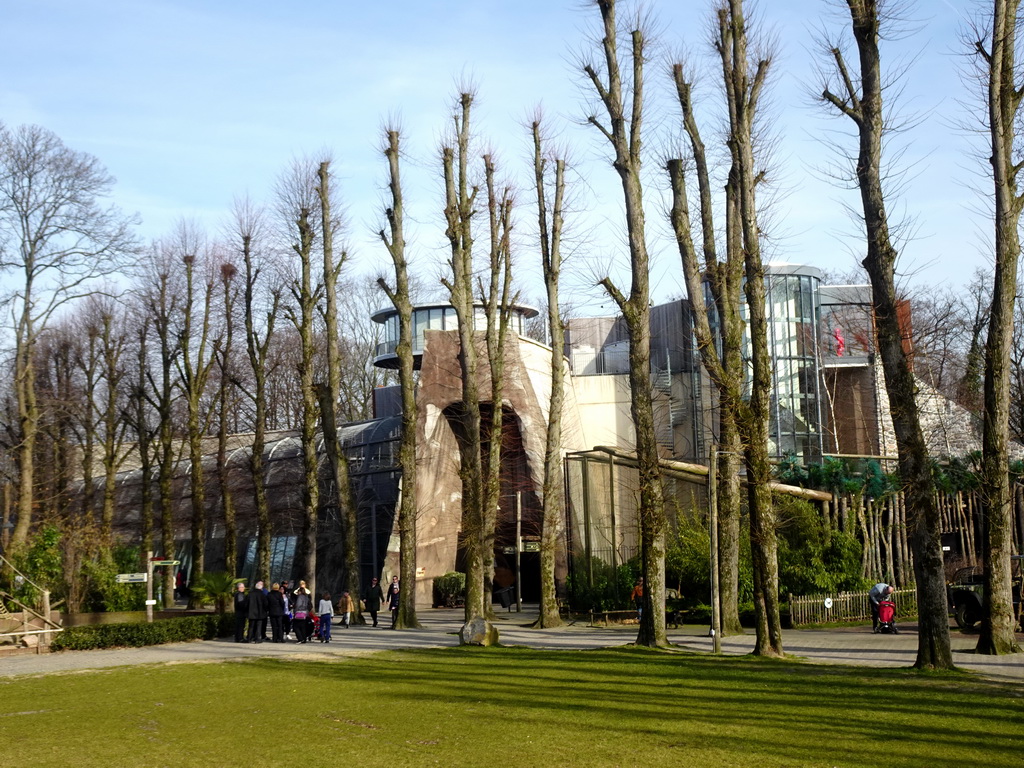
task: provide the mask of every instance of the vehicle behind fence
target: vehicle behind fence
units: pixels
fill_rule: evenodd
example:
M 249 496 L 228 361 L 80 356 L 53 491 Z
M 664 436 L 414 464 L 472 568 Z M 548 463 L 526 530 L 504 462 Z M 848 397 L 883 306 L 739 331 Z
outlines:
M 805 596 L 789 595 L 791 622 L 794 627 L 802 625 L 852 622 L 871 619 L 869 591 L 863 591 Z M 889 598 L 895 603 L 897 619 L 917 615 L 916 592 L 914 588 L 895 589 Z

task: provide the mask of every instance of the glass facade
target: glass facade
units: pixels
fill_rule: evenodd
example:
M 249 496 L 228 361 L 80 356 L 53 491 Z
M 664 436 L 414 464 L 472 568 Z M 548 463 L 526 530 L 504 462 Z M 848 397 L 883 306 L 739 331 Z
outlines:
M 413 355 L 422 355 L 425 331 L 430 330 L 452 331 L 458 328 L 457 316 L 454 307 L 443 305 L 415 307 L 412 315 Z M 376 355 L 375 364 L 388 368 L 388 363 L 396 354 L 399 336 L 399 324 L 397 312 L 393 310 L 379 310 L 371 318 L 384 326 L 384 338 L 376 347 Z M 524 331 L 524 319 L 538 314 L 536 309 L 518 306 L 513 309 L 510 319 L 510 332 L 521 336 Z M 483 308 L 477 306 L 474 315 L 474 325 L 478 330 L 486 327 L 486 316 Z
M 773 390 L 769 429 L 773 452 L 778 456 L 796 455 L 806 460 L 820 460 L 822 449 L 818 363 L 819 296 L 820 275 L 815 268 L 769 268 L 766 282 L 769 323 L 769 350 L 773 363 Z

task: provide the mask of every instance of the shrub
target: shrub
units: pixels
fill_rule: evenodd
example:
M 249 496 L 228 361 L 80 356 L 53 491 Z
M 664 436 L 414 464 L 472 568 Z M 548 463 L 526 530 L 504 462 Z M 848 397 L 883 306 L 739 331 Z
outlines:
M 84 561 L 82 565 L 83 574 L 90 586 L 83 607 L 86 611 L 109 612 L 125 612 L 145 609 L 146 591 L 146 584 L 120 584 L 116 582 L 116 575 L 122 573 L 133 573 L 140 570 L 140 550 L 138 546 L 116 545 L 107 556 L 102 551 L 96 559 Z
M 233 596 L 237 589 L 237 584 L 243 582 L 245 579 L 233 577 L 228 572 L 207 572 L 200 575 L 192 586 L 192 596 L 200 606 L 213 605 L 218 614 L 226 613 L 228 605 L 232 604 Z
M 55 525 L 46 525 L 41 527 L 31 541 L 30 545 L 15 558 L 15 567 L 41 588 L 51 590 L 51 599 L 55 601 L 64 596 L 62 576 L 63 572 L 60 547 L 61 533 Z M 29 605 L 36 605 L 40 596 L 38 591 L 30 582 L 14 577 L 11 582 L 4 584 L 17 599 Z M 12 576 L 5 571 L 1 576 Z
M 774 498 L 779 519 L 778 557 L 779 563 L 779 587 L 781 593 L 812 594 L 856 590 L 865 585 L 861 573 L 861 544 L 852 534 L 836 531 L 827 532 L 819 514 L 813 506 L 804 500 L 779 495 Z
M 200 639 L 207 640 L 234 634 L 234 617 L 226 617 L 214 614 L 155 620 L 153 623 L 137 622 L 70 627 L 55 635 L 50 650 L 83 650 L 120 647 L 139 647 Z
M 623 564 L 615 567 L 594 556 L 588 566 L 586 558 L 577 556 L 573 561 L 567 583 L 573 609 L 584 611 L 602 611 L 632 608 L 629 598 L 639 572 L 638 558 L 634 558 Z
M 453 608 L 463 606 L 465 602 L 466 576 L 460 572 L 450 572 L 434 579 L 433 585 L 434 597 L 434 606 L 439 607 Z
M 674 537 L 669 537 L 666 550 L 666 585 L 677 590 L 681 606 L 690 608 L 708 600 L 710 587 L 710 542 L 706 522 L 696 519 L 681 517 L 678 522 L 678 528 Z M 744 518 L 740 535 L 738 597 L 741 602 L 751 600 L 753 593 L 753 581 L 747 522 Z

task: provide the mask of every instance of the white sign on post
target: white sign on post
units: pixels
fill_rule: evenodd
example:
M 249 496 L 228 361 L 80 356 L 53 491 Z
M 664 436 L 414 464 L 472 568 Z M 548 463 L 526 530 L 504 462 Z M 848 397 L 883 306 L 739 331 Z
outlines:
M 147 573 L 143 572 L 142 573 L 122 574 L 117 574 L 115 577 L 115 583 L 147 583 Z

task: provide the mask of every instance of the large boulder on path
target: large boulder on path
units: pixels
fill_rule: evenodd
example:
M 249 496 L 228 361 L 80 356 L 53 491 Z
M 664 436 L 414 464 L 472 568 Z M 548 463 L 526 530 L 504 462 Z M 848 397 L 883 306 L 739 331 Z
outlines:
M 495 626 L 485 619 L 481 617 L 477 617 L 464 624 L 459 633 L 460 643 L 464 645 L 489 646 L 497 644 L 499 634 Z

